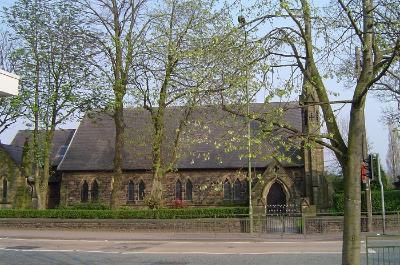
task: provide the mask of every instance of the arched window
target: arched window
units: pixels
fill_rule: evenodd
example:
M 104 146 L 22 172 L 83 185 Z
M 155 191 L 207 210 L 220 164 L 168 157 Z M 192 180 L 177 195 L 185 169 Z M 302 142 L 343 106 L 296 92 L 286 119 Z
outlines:
M 242 185 L 239 179 L 236 179 L 234 183 L 234 200 L 237 201 L 238 201 L 242 200 Z
M 93 201 L 97 201 L 99 196 L 99 186 L 97 180 L 94 180 L 92 184 L 91 193 L 91 200 Z
M 224 190 L 224 200 L 228 201 L 231 200 L 231 192 L 232 194 L 231 189 L 231 185 L 228 179 L 226 179 L 223 186 Z
M 176 200 L 180 200 L 181 202 L 182 198 L 182 185 L 180 180 L 177 180 L 175 188 L 175 198 Z
M 142 179 L 139 184 L 139 200 L 143 200 L 145 196 L 145 185 Z
M 245 180 L 243 181 L 242 182 L 242 187 L 243 193 L 242 198 L 245 202 L 246 201 L 249 199 L 248 192 L 249 194 L 248 187 L 248 182 L 249 181 Z
M 8 188 L 8 182 L 6 178 L 3 179 L 3 183 L 2 187 L 3 186 L 2 196 L 2 200 L 5 204 L 7 202 Z
M 193 185 L 189 178 L 186 182 L 186 189 L 185 196 L 185 200 L 190 201 L 192 201 L 193 197 Z
M 133 202 L 134 200 L 134 184 L 132 180 L 131 179 L 128 183 L 128 187 L 126 188 L 128 188 L 127 197 L 127 201 L 129 202 Z
M 81 202 L 88 202 L 88 193 L 89 189 L 87 181 L 85 180 L 83 184 L 82 183 L 81 196 Z

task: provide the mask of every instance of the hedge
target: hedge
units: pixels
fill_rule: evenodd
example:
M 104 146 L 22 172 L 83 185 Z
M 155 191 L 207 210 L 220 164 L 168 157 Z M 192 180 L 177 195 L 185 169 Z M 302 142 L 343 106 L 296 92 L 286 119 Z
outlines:
M 400 211 L 400 190 L 388 190 L 384 192 L 385 198 L 385 210 L 389 212 L 392 211 Z M 344 193 L 336 193 L 333 198 L 333 203 L 334 205 L 332 210 L 336 212 L 344 212 Z M 372 191 L 371 195 L 372 199 L 372 204 L 373 212 L 381 212 L 381 196 L 380 191 Z M 362 192 L 362 211 L 366 211 L 365 192 Z
M 20 209 L 0 209 L 0 218 L 48 218 L 71 219 L 176 219 L 207 218 L 223 218 L 244 216 L 248 214 L 248 207 L 221 207 L 217 208 L 195 208 L 173 209 L 141 210 L 89 210 L 54 209 L 42 210 Z

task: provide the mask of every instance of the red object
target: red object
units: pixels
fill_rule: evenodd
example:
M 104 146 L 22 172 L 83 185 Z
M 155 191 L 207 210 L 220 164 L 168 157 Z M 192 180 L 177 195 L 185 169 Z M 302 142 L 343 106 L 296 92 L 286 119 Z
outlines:
M 180 199 L 176 199 L 176 200 L 171 201 L 170 206 L 172 208 L 185 208 L 186 206 L 185 202 L 184 201 Z
M 361 167 L 361 173 L 360 177 L 362 182 L 365 183 L 366 183 L 367 179 L 366 173 L 367 169 L 367 166 L 365 162 L 362 162 Z

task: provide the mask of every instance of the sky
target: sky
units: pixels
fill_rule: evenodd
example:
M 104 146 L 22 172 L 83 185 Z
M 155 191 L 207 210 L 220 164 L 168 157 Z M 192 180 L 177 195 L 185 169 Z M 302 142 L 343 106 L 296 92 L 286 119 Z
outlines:
M 383 109 L 389 105 L 376 99 L 373 95 L 369 95 L 367 99 L 365 112 L 366 116 L 366 120 L 367 136 L 369 144 L 372 148 L 372 153 L 379 153 L 383 165 L 386 169 L 386 155 L 388 148 L 388 128 L 383 121 Z M 22 122 L 18 122 L 0 135 L 0 141 L 3 143 L 9 144 L 19 129 L 24 129 L 26 128 Z M 341 84 L 329 81 L 327 86 L 336 92 L 339 85 L 340 95 L 334 99 L 336 100 L 343 99 L 351 99 L 352 95 L 352 90 L 347 90 L 340 88 Z M 340 111 L 340 120 L 349 122 L 349 108 L 346 107 Z M 0 11 L 5 7 L 10 6 L 15 0 L 0 0 Z M 62 128 L 76 128 L 78 124 L 77 122 L 63 125 Z M 324 157 L 327 165 L 333 159 L 328 156 Z M 0 28 L 4 28 L 4 25 L 1 25 Z

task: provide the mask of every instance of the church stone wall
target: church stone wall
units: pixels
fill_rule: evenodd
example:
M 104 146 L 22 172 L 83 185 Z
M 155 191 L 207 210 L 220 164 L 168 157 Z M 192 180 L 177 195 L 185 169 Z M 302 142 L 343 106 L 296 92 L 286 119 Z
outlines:
M 237 170 L 184 170 L 167 174 L 163 181 L 163 195 L 165 204 L 171 204 L 176 200 L 175 193 L 175 186 L 178 179 L 182 182 L 182 196 L 184 203 L 188 206 L 197 206 L 239 204 L 245 204 L 247 200 L 245 196 L 241 201 L 233 199 L 234 183 L 237 178 L 242 183 L 242 194 L 246 193 L 246 177 L 245 173 Z M 64 172 L 62 177 L 61 190 L 61 205 L 68 206 L 81 203 L 81 198 L 82 186 L 85 180 L 88 184 L 89 188 L 89 201 L 91 201 L 91 188 L 95 179 L 99 186 L 99 197 L 98 202 L 108 204 L 110 199 L 112 172 Z M 139 184 L 142 179 L 145 185 L 145 195 L 150 194 L 152 183 L 152 176 L 150 172 L 124 172 L 123 177 L 122 186 L 118 193 L 118 205 L 123 206 L 141 207 L 145 206 L 144 201 L 139 199 Z M 134 196 L 135 200 L 131 202 L 127 202 L 128 184 L 130 180 L 134 182 Z M 227 179 L 231 185 L 231 200 L 224 200 L 224 183 Z M 191 181 L 193 186 L 192 193 L 192 201 L 185 200 L 186 188 L 187 179 Z
M 28 188 L 25 177 L 21 173 L 21 169 L 10 157 L 4 149 L 0 148 L 0 208 L 26 208 L 30 207 L 30 201 Z
M 183 203 L 187 206 L 210 206 L 237 205 L 247 205 L 248 201 L 248 187 L 246 177 L 246 170 L 222 170 L 183 170 L 176 172 L 167 174 L 163 181 L 163 196 L 165 205 L 173 205 L 176 198 L 176 184 L 179 179 L 182 186 L 182 195 Z M 305 189 L 304 176 L 302 168 L 292 168 L 288 169 L 281 169 L 276 173 L 272 173 L 267 170 L 258 170 L 253 181 L 253 205 L 264 208 L 268 191 L 268 187 L 275 181 L 282 183 L 287 191 L 288 204 L 298 204 L 305 195 Z M 98 202 L 108 205 L 110 198 L 112 172 L 63 172 L 61 188 L 61 205 L 65 206 L 69 206 L 81 203 L 81 192 L 84 181 L 88 182 L 89 190 L 89 202 L 93 201 L 91 197 L 91 188 L 95 179 L 99 186 L 99 197 Z M 150 194 L 152 183 L 152 176 L 150 172 L 124 172 L 123 177 L 122 186 L 118 193 L 118 202 L 119 206 L 139 207 L 145 207 L 144 200 L 139 199 L 139 184 L 142 180 L 145 185 L 145 196 Z M 131 180 L 134 184 L 134 201 L 128 201 L 128 184 Z M 186 184 L 189 179 L 192 184 L 192 200 L 186 200 Z M 230 199 L 224 199 L 224 183 L 228 180 L 231 188 Z M 234 195 L 235 191 L 235 180 L 239 180 L 241 184 L 239 201 Z

